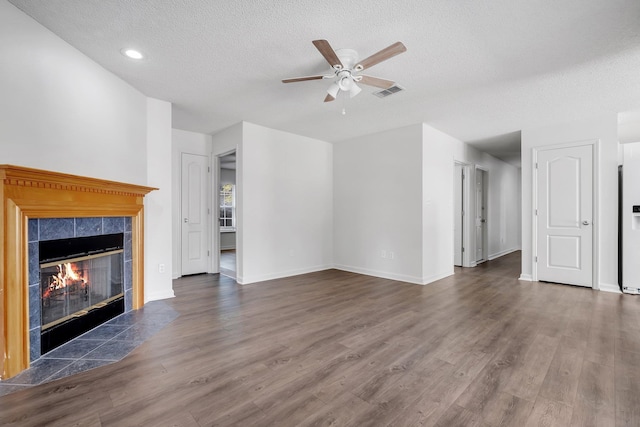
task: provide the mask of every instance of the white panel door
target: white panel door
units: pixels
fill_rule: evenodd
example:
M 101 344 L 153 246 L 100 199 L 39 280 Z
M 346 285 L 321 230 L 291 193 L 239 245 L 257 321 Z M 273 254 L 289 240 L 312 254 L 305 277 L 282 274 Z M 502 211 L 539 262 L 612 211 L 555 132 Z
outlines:
M 462 266 L 463 258 L 462 252 L 463 248 L 463 165 L 455 164 L 454 171 L 454 266 Z
M 208 160 L 206 156 L 183 153 L 182 158 L 181 194 L 182 232 L 182 275 L 202 273 L 207 272 L 208 257 L 207 208 L 206 197 L 208 173 Z
M 588 145 L 538 151 L 537 186 L 538 190 L 537 199 L 538 212 L 537 221 L 537 280 L 593 287 L 593 145 Z

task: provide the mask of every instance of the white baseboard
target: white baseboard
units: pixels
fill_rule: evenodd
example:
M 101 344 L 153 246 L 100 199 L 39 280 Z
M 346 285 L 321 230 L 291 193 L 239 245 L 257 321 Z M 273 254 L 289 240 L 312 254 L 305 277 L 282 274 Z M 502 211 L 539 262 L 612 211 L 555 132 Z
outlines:
M 601 283 L 599 286 L 599 290 L 602 291 L 607 292 L 616 293 L 620 294 L 621 293 L 620 289 L 618 285 L 612 284 Z M 528 274 L 521 274 L 519 278 L 519 280 L 526 281 L 533 281 L 532 275 Z
M 455 273 L 452 269 L 451 271 L 444 273 L 436 275 L 431 276 L 427 278 L 423 278 L 423 283 L 420 284 L 425 285 L 426 285 L 445 278 L 455 274 Z
M 615 293 L 621 294 L 620 287 L 616 284 L 600 283 L 599 288 L 600 291 Z
M 488 259 L 491 260 L 498 258 L 513 252 L 518 251 L 521 249 L 519 248 L 512 248 L 493 254 L 489 255 Z
M 406 282 L 414 284 L 423 284 L 421 278 L 413 276 L 399 274 L 380 271 L 367 269 L 359 267 L 348 266 L 344 265 L 336 264 L 333 268 L 344 271 L 376 277 L 392 280 Z
M 320 271 L 327 270 L 333 268 L 331 265 L 324 265 L 320 266 L 317 266 L 299 269 L 254 276 L 242 276 L 238 275 L 236 278 L 237 283 L 242 285 L 249 284 L 271 280 L 277 279 Z
M 149 294 L 145 293 L 145 303 L 152 301 L 174 298 L 175 296 L 173 289 L 171 289 L 163 292 L 159 292 L 151 293 Z
M 454 274 L 453 269 L 445 273 L 435 275 L 425 278 L 400 274 L 368 269 L 358 267 L 342 265 L 337 264 L 333 268 L 344 271 L 360 274 L 397 281 L 420 285 L 425 285 L 449 276 Z

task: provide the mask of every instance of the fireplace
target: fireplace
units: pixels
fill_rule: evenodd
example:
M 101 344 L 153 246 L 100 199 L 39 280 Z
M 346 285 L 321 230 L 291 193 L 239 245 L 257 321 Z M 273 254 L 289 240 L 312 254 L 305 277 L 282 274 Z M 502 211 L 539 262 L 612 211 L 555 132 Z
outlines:
M 69 224 L 71 233 L 64 236 L 53 237 L 46 233 L 44 240 L 85 236 L 86 223 L 94 223 L 93 218 L 102 217 L 103 229 L 97 234 L 111 234 L 110 220 L 106 218 L 122 217 L 128 228 L 125 232 L 125 259 L 124 263 L 125 301 L 133 311 L 144 305 L 144 252 L 143 248 L 144 230 L 143 197 L 155 188 L 138 185 L 9 165 L 0 165 L 0 196 L 3 206 L 0 212 L 0 226 L 4 234 L 0 249 L 0 306 L 0 380 L 11 378 L 29 367 L 30 361 L 39 356 L 41 332 L 40 315 L 40 286 L 38 244 L 32 245 L 32 225 L 38 220 L 40 238 L 44 231 L 59 230 L 66 231 Z M 42 221 L 55 221 L 57 226 L 44 229 Z
M 124 242 L 123 233 L 43 241 L 39 242 L 41 329 L 41 355 L 124 312 Z

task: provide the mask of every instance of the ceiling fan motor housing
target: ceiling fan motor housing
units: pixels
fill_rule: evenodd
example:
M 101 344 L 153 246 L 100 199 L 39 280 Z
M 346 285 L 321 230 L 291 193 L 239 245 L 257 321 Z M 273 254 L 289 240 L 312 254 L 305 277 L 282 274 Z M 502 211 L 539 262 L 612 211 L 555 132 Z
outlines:
M 358 59 L 358 55 L 356 51 L 352 49 L 339 49 L 335 51 L 343 66 L 342 69 L 347 70 L 353 70 L 357 63 Z
M 358 60 L 358 55 L 356 51 L 352 49 L 339 49 L 335 51 L 343 66 L 342 68 L 334 68 L 338 86 L 341 91 L 350 91 L 353 87 L 355 83 L 353 72 Z

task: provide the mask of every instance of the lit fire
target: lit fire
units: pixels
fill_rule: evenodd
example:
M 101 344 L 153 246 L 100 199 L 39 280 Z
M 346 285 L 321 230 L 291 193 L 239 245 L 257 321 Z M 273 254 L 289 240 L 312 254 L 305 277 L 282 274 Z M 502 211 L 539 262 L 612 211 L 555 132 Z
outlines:
M 81 288 L 85 288 L 87 282 L 78 271 L 74 269 L 75 265 L 76 264 L 68 263 L 57 265 L 58 272 L 56 275 L 50 276 L 49 287 L 43 292 L 43 297 L 46 298 L 50 296 L 52 292 L 72 286 L 80 285 Z

